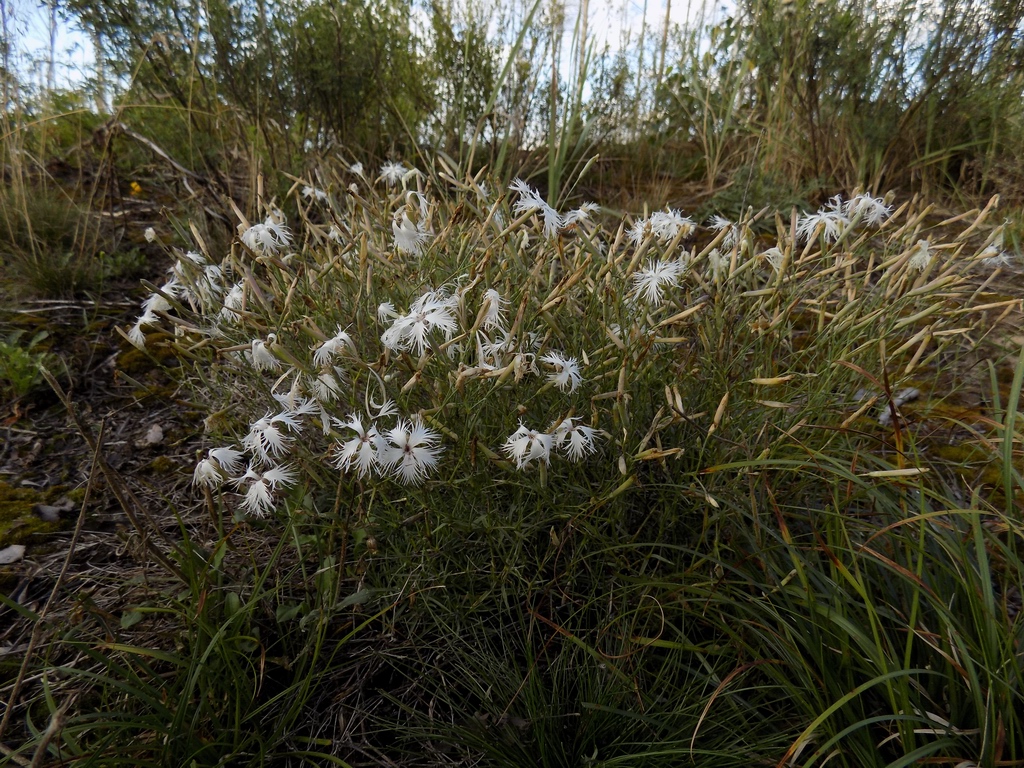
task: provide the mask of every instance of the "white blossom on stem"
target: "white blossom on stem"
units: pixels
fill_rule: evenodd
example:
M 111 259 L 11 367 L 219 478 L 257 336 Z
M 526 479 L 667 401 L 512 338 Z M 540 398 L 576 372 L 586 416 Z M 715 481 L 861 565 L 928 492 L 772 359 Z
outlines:
M 635 296 L 649 305 L 655 306 L 661 304 L 663 290 L 667 287 L 677 287 L 684 267 L 679 261 L 650 260 L 645 268 L 637 271 L 633 276 L 633 288 Z
M 549 465 L 551 451 L 553 443 L 553 436 L 530 429 L 521 422 L 518 428 L 503 444 L 502 449 L 508 457 L 515 461 L 518 468 L 522 469 L 532 461 L 537 460 Z
M 404 210 L 395 214 L 392 224 L 395 248 L 400 252 L 418 256 L 423 252 L 423 248 L 430 240 L 430 235 L 425 229 L 422 219 L 419 224 L 415 224 Z
M 297 475 L 294 469 L 285 465 L 271 467 L 260 473 L 251 463 L 244 475 L 231 481 L 241 492 L 242 486 L 247 486 L 241 505 L 244 510 L 258 517 L 263 517 L 273 510 L 274 498 L 274 492 L 280 487 L 288 487 L 296 483 Z
M 384 181 L 387 186 L 391 187 L 403 181 L 406 175 L 409 171 L 405 166 L 400 163 L 394 162 L 387 162 L 381 167 L 380 174 L 377 181 Z
M 594 438 L 597 430 L 579 423 L 580 419 L 576 417 L 570 417 L 562 420 L 552 431 L 555 446 L 563 449 L 568 459 L 575 462 L 580 460 L 585 456 L 593 454 L 596 450 Z
M 316 350 L 314 354 L 314 363 L 319 366 L 328 364 L 339 354 L 346 348 L 352 350 L 354 345 L 350 335 L 339 326 L 336 335 L 322 343 Z
M 542 220 L 544 236 L 549 239 L 553 238 L 566 223 L 560 214 L 543 200 L 538 192 L 521 179 L 517 178 L 511 184 L 509 188 L 520 195 L 512 209 L 516 216 L 533 211 L 538 213 Z
M 425 426 L 420 419 L 415 418 L 410 421 L 401 421 L 387 433 L 388 446 L 381 452 L 381 463 L 387 471 L 403 484 L 414 485 L 421 483 L 436 466 L 441 449 L 438 445 L 439 435 Z
M 548 374 L 548 380 L 552 383 L 561 391 L 574 392 L 582 382 L 582 375 L 578 360 L 573 357 L 567 357 L 556 350 L 540 357 L 540 361 L 552 366 L 555 370 Z
M 257 254 L 276 254 L 282 249 L 291 246 L 291 231 L 285 226 L 277 222 L 274 216 L 268 216 L 264 222 L 251 225 L 241 236 L 241 241 L 252 251 Z
M 334 419 L 334 424 L 340 429 L 354 431 L 356 436 L 337 444 L 334 466 L 345 473 L 354 468 L 357 476 L 361 478 L 381 467 L 381 453 L 386 447 L 386 442 L 371 420 L 365 428 L 359 415 L 352 415 L 345 421 Z
M 874 226 L 878 226 L 889 217 L 892 207 L 885 204 L 884 200 L 865 194 L 860 194 L 845 203 L 843 211 L 847 218 L 852 219 L 859 215 L 861 223 Z
M 484 302 L 485 312 L 483 320 L 483 328 L 486 330 L 492 330 L 498 328 L 504 328 L 505 321 L 504 310 L 508 305 L 508 301 L 503 298 L 496 289 L 491 288 L 485 291 L 484 296 Z
M 266 341 L 259 339 L 253 339 L 251 342 L 250 358 L 253 366 L 257 371 L 272 370 L 277 370 L 281 368 L 281 363 L 272 353 L 271 348 L 276 342 L 276 334 L 270 333 Z
M 253 453 L 263 462 L 269 462 L 274 459 L 282 456 L 290 450 L 294 439 L 282 429 L 282 425 L 296 432 L 301 431 L 301 427 L 295 419 L 286 413 L 280 413 L 273 416 L 268 412 L 266 416 L 259 419 L 250 426 L 250 431 L 243 439 L 242 444 L 245 449 Z

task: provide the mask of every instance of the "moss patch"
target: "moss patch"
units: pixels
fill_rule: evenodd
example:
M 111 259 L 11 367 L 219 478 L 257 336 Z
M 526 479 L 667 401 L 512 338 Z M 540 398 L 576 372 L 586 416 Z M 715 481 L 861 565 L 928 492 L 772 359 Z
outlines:
M 34 513 L 33 508 L 38 504 L 50 503 L 62 494 L 63 489 L 55 488 L 42 491 L 26 488 L 13 488 L 6 483 L 0 482 L 0 548 L 14 544 L 25 543 L 32 535 L 52 533 L 61 529 L 61 522 L 45 522 Z
M 143 373 L 164 367 L 177 367 L 181 365 L 173 345 L 174 335 L 163 331 L 156 331 L 146 335 L 146 349 L 140 349 L 125 342 L 117 358 L 117 369 L 129 374 L 138 374 Z
M 995 488 L 1001 487 L 1002 481 L 1002 473 L 999 458 L 978 445 L 966 441 L 961 443 L 946 445 L 938 445 L 933 448 L 934 452 L 953 469 L 977 483 Z
M 171 459 L 165 456 L 159 456 L 151 461 L 148 466 L 151 471 L 158 474 L 168 474 L 177 471 L 178 467 L 177 463 Z

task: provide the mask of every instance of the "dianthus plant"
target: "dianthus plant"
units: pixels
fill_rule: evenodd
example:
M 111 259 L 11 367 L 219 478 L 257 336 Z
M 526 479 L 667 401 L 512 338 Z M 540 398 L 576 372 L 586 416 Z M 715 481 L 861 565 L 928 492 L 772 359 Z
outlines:
M 728 397 L 696 380 L 691 396 L 704 407 L 687 409 L 679 384 L 700 375 L 706 358 L 721 354 L 711 338 L 728 347 L 730 335 L 787 327 L 778 313 L 821 307 L 823 323 L 855 286 L 900 285 L 885 296 L 890 304 L 907 294 L 922 260 L 901 239 L 883 247 L 908 256 L 883 262 L 900 272 L 857 281 L 848 262 L 839 267 L 827 247 L 851 232 L 864 240 L 887 220 L 889 205 L 862 195 L 797 218 L 794 238 L 757 243 L 748 221 L 713 217 L 705 228 L 671 206 L 644 217 L 599 221 L 599 206 L 583 202 L 561 214 L 530 184 L 518 178 L 503 195 L 477 177 L 456 185 L 393 159 L 375 175 L 350 168 L 319 174 L 321 185 L 296 185 L 294 207 L 308 215 L 293 221 L 272 204 L 250 224 L 242 222 L 228 253 L 210 254 L 202 243 L 185 253 L 169 249 L 174 266 L 126 336 L 141 347 L 166 323 L 211 408 L 209 449 L 193 470 L 194 485 L 248 516 L 267 516 L 285 509 L 287 499 L 343 483 L 384 488 L 411 486 L 416 494 L 443 493 L 448 484 L 472 474 L 524 484 L 566 482 L 573 473 L 588 473 L 575 487 L 616 487 L 634 477 L 637 463 L 686 452 L 697 428 L 719 432 Z M 722 320 L 722 306 L 751 316 L 743 321 Z M 891 317 L 914 317 L 910 301 Z M 796 269 L 806 278 L 801 284 L 788 279 Z

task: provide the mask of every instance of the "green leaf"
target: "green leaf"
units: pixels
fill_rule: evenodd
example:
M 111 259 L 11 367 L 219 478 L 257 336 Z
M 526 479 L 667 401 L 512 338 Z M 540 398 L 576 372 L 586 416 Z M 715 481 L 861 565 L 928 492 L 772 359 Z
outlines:
M 285 603 L 278 606 L 275 613 L 277 621 L 283 623 L 294 619 L 305 609 L 305 603 Z
M 364 588 L 350 595 L 343 600 L 341 602 L 338 607 L 343 609 L 350 606 L 361 605 L 369 600 L 373 595 L 374 590 Z
M 135 609 L 129 609 L 123 613 L 120 622 L 120 624 L 123 629 L 127 629 L 139 623 L 144 617 L 143 613 Z

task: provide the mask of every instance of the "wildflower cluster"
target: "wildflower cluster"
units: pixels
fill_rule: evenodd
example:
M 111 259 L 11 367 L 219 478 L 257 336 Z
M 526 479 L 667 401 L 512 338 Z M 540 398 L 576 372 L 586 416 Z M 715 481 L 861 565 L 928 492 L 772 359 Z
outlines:
M 802 214 L 797 223 L 797 235 L 803 242 L 820 235 L 828 243 L 836 242 L 841 235 L 855 222 L 874 227 L 880 226 L 888 217 L 892 208 L 882 200 L 862 194 L 845 201 L 838 195 L 830 199 L 826 205 L 813 214 Z
M 561 449 L 569 460 L 575 462 L 595 452 L 595 440 L 596 430 L 579 423 L 579 419 L 568 417 L 553 425 L 546 434 L 527 428 L 521 421 L 517 430 L 510 435 L 502 446 L 503 450 L 508 457 L 514 460 L 519 468 L 526 467 L 532 460 L 549 465 L 552 449 Z
M 517 177 L 510 185 L 510 189 L 517 194 L 518 198 L 513 208 L 513 213 L 517 216 L 532 213 L 537 213 L 543 223 L 543 233 L 545 238 L 549 239 L 553 238 L 563 230 L 577 225 L 583 222 L 589 222 L 599 209 L 597 205 L 591 202 L 585 203 L 578 208 L 570 211 L 563 215 L 559 213 L 553 208 L 540 196 L 539 192 Z
M 436 466 L 442 449 L 439 445 L 439 434 L 425 426 L 419 418 L 414 417 L 410 420 L 399 419 L 395 426 L 383 432 L 370 420 L 364 428 L 361 417 L 352 414 L 347 421 L 335 420 L 336 425 L 341 429 L 354 432 L 355 436 L 339 444 L 334 466 L 345 472 L 354 470 L 360 478 L 373 473 L 383 476 L 392 476 L 406 484 L 420 484 Z
M 704 228 L 673 207 L 604 230 L 590 202 L 561 214 L 521 178 L 512 183 L 509 203 L 492 198 L 482 180 L 432 175 L 390 161 L 374 176 L 358 164 L 319 177 L 331 195 L 310 184 L 294 191 L 300 213 L 314 202 L 322 224 L 302 216 L 298 251 L 283 213 L 271 205 L 256 225 L 241 224 L 230 253 L 215 261 L 201 244 L 197 251 L 177 252 L 166 282 L 143 303 L 143 312 L 127 334 L 135 345 L 147 344 L 147 332 L 167 322 L 192 360 L 210 352 L 212 397 L 235 423 L 232 444 L 214 448 L 196 465 L 192 480 L 201 488 L 238 493 L 238 508 L 251 515 L 268 515 L 290 489 L 324 481 L 324 469 L 347 482 L 421 486 L 438 476 L 483 471 L 482 461 L 505 473 L 545 476 L 554 456 L 564 460 L 563 471 L 589 460 L 617 475 L 630 475 L 635 464 L 681 454 L 696 419 L 707 419 L 708 435 L 718 429 L 729 398 L 697 386 L 692 398 L 717 397 L 711 407 L 690 410 L 677 392 L 681 374 L 699 373 L 703 358 L 720 354 L 712 329 L 701 325 L 713 302 L 746 319 L 726 321 L 738 336 L 784 326 L 785 315 L 813 307 L 820 334 L 840 333 L 850 323 L 875 321 L 835 310 L 860 287 L 906 304 L 907 317 L 926 296 L 910 290 L 917 273 L 940 265 L 938 249 L 900 237 L 879 246 L 893 251 L 870 279 L 853 280 L 856 258 L 830 254 L 827 247 L 854 226 L 870 237 L 891 212 L 886 202 L 870 197 L 834 198 L 821 210 L 796 221 L 796 242 L 821 239 L 818 252 L 783 237 L 765 242 L 753 219 L 712 218 Z
M 458 293 L 446 294 L 443 289 L 439 291 L 429 290 L 414 301 L 406 314 L 398 314 L 389 303 L 382 304 L 378 309 L 378 316 L 392 319 L 392 325 L 381 335 L 381 341 L 386 348 L 392 351 L 412 351 L 421 356 L 426 350 L 431 333 L 439 330 L 446 341 L 451 339 L 458 327 L 454 312 L 458 302 Z
M 635 246 L 640 246 L 648 236 L 653 236 L 662 244 L 670 243 L 678 237 L 685 237 L 693 233 L 696 229 L 696 225 L 692 219 L 683 215 L 679 210 L 670 209 L 665 211 L 658 211 L 645 218 L 637 219 L 629 231 L 629 238 Z

